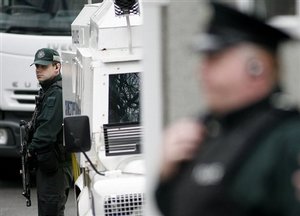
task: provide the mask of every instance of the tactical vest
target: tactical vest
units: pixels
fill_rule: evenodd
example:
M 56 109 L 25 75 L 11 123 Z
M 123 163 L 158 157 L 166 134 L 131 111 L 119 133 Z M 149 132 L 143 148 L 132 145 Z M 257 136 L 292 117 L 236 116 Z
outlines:
M 223 131 L 214 120 L 208 120 L 207 126 L 212 128 L 209 136 L 200 148 L 198 156 L 192 163 L 184 165 L 179 177 L 172 183 L 172 191 L 168 191 L 169 195 L 163 199 L 171 199 L 165 202 L 168 203 L 165 210 L 165 215 L 180 216 L 193 216 L 197 215 L 204 216 L 243 216 L 247 215 L 228 195 L 228 189 L 232 180 L 246 160 L 250 157 L 252 152 L 256 149 L 258 143 L 265 137 L 275 128 L 281 123 L 299 114 L 295 111 L 285 111 L 272 108 L 273 109 L 264 109 L 253 112 L 231 128 L 225 127 Z M 258 213 L 253 215 L 259 216 Z

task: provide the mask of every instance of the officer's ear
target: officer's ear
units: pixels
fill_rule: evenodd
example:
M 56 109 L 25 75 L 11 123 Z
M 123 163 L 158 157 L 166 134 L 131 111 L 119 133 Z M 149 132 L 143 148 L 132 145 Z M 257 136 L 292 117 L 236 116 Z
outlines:
M 58 75 L 58 73 L 59 73 L 61 68 L 61 64 L 59 63 L 55 63 L 55 69 Z
M 60 69 L 61 68 L 61 64 L 60 63 L 56 63 L 56 69 Z
M 262 75 L 264 71 L 264 66 L 262 61 L 256 58 L 249 58 L 246 63 L 246 70 L 249 75 L 253 77 L 258 77 Z

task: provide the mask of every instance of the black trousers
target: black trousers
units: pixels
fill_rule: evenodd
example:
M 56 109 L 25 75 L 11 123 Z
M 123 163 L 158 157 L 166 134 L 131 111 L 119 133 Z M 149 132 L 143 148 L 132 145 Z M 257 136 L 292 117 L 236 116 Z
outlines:
M 42 171 L 38 168 L 36 174 L 37 193 L 38 205 L 38 216 L 64 216 L 64 211 L 66 202 L 67 202 L 69 190 L 71 186 L 72 182 L 72 174 L 71 167 L 66 166 L 64 167 L 59 167 L 57 171 L 54 173 L 49 174 Z

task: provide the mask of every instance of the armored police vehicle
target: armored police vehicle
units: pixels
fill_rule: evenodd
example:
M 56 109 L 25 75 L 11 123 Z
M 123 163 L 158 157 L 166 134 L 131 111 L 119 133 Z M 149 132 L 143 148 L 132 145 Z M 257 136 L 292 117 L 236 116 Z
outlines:
M 141 143 L 142 129 L 140 122 L 140 99 L 142 63 L 142 46 L 141 35 L 142 15 L 140 2 L 136 0 L 127 1 L 117 0 L 105 0 L 101 3 L 91 4 L 86 5 L 72 24 L 72 43 L 76 48 L 76 52 L 62 52 L 63 91 L 64 103 L 64 131 L 66 150 L 76 152 L 73 158 L 74 167 L 79 166 L 79 172 L 74 170 L 76 180 L 75 185 L 78 215 L 122 215 L 139 216 L 143 215 L 145 183 L 144 170 L 144 162 Z

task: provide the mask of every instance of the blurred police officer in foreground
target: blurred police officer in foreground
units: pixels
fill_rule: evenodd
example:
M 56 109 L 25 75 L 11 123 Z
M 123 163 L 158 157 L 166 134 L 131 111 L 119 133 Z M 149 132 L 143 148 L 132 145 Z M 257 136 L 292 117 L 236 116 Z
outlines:
M 34 132 L 32 140 L 28 148 L 31 156 L 36 158 L 37 168 L 36 176 L 38 203 L 38 208 L 39 216 L 59 216 L 64 215 L 65 202 L 67 201 L 69 189 L 72 182 L 70 155 L 66 154 L 63 147 L 62 132 L 63 113 L 62 102 L 62 89 L 61 82 L 62 78 L 60 72 L 61 66 L 59 53 L 53 49 L 43 48 L 36 52 L 34 61 L 32 65 L 34 64 L 36 68 L 36 76 L 42 88 L 40 89 L 38 98 L 36 102 L 36 110 L 37 114 L 34 120 Z
M 277 53 L 279 47 L 282 43 L 291 39 L 289 35 L 258 20 L 219 3 L 212 3 L 214 14 L 206 30 L 206 35 L 201 36 L 196 47 L 203 55 L 203 60 L 199 72 L 201 84 L 208 107 L 208 113 L 197 120 L 183 120 L 167 129 L 163 144 L 163 155 L 160 180 L 156 193 L 158 206 L 163 214 L 167 216 L 278 216 L 300 216 L 299 204 L 292 181 L 292 176 L 299 167 L 300 139 L 300 117 L 298 111 L 290 104 L 284 103 L 286 97 L 280 88 L 280 76 Z

